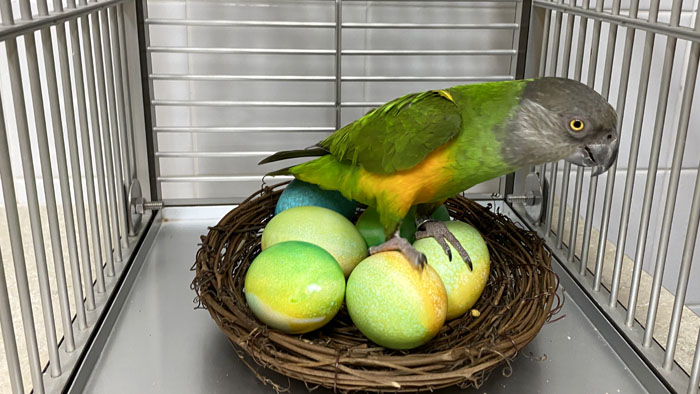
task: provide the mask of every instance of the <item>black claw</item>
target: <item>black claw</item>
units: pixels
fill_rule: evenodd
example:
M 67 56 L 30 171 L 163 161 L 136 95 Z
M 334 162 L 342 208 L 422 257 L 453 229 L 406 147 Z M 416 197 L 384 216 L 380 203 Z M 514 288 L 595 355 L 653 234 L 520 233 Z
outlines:
M 447 249 L 447 255 L 450 262 L 452 261 L 452 253 L 450 249 Z

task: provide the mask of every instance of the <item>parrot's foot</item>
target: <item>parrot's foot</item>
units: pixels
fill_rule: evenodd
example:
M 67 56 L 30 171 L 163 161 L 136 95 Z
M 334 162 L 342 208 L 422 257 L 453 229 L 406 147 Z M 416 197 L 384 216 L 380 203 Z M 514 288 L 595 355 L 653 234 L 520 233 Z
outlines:
M 415 233 L 416 239 L 420 239 L 429 237 L 433 237 L 443 249 L 451 262 L 452 258 L 452 253 L 448 242 L 456 249 L 471 271 L 473 269 L 471 260 L 467 252 L 453 234 L 449 231 L 447 227 L 443 222 L 434 220 L 431 219 L 423 222 L 421 226 L 424 229 Z
M 400 237 L 398 233 L 381 245 L 370 247 L 369 250 L 370 255 L 382 252 L 391 251 L 399 251 L 404 255 L 414 268 L 422 270 L 427 263 L 427 259 L 425 255 L 417 250 L 405 239 Z

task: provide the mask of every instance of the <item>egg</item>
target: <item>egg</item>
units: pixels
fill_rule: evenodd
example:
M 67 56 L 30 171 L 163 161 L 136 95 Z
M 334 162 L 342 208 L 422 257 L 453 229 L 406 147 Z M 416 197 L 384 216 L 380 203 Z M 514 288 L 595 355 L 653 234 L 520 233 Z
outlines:
M 465 313 L 475 304 L 485 287 L 489 276 L 490 264 L 490 258 L 487 245 L 480 233 L 472 226 L 466 223 L 458 221 L 445 222 L 447 227 L 454 235 L 468 253 L 472 262 L 473 271 L 470 271 L 468 266 L 461 258 L 455 248 L 451 244 L 452 262 L 433 238 L 426 238 L 415 241 L 413 245 L 419 251 L 426 254 L 428 265 L 435 269 L 441 278 L 446 290 L 448 303 L 447 312 L 447 321 L 461 316 Z
M 327 190 L 322 189 L 317 185 L 295 179 L 288 185 L 281 194 L 275 209 L 275 215 L 276 215 L 288 209 L 299 206 L 317 206 L 327 208 L 337 212 L 349 219 L 353 218 L 355 214 L 357 203 L 347 199 L 339 191 Z
M 358 230 L 365 240 L 369 247 L 379 245 L 385 242 L 386 239 L 383 226 L 381 224 L 378 212 L 374 207 L 368 207 L 359 217 L 355 225 Z M 403 221 L 400 228 L 400 235 L 411 242 L 415 237 L 416 228 L 414 216 L 410 214 Z
M 383 252 L 368 257 L 357 266 L 348 279 L 346 290 L 346 306 L 353 322 L 364 335 L 375 343 L 387 348 L 400 350 L 415 348 L 427 342 L 437 334 L 444 323 L 447 309 L 447 295 L 439 275 L 432 267 L 426 265 L 424 270 L 415 269 L 400 252 Z
M 369 247 L 379 245 L 385 242 L 386 238 L 383 227 L 381 224 L 377 210 L 373 207 L 368 207 L 360 216 L 355 225 L 364 238 Z M 412 243 L 415 239 L 416 228 L 415 221 L 415 209 L 412 209 L 404 219 L 401 224 L 400 231 L 400 236 Z M 432 217 L 437 220 L 444 221 L 450 220 L 446 206 L 442 205 L 433 213 Z
M 340 308 L 344 297 L 345 279 L 341 268 L 332 256 L 320 247 L 306 242 L 289 241 L 279 243 L 261 252 L 252 262 L 246 274 L 244 288 L 246 301 L 254 315 L 269 326 L 291 334 L 306 333 L 322 327 L 334 317 Z
M 261 245 L 263 250 L 278 243 L 292 240 L 309 242 L 323 248 L 334 257 L 347 277 L 355 266 L 368 255 L 368 248 L 363 237 L 351 222 L 341 214 L 326 208 L 311 206 L 301 206 L 288 209 L 273 217 L 263 231 Z

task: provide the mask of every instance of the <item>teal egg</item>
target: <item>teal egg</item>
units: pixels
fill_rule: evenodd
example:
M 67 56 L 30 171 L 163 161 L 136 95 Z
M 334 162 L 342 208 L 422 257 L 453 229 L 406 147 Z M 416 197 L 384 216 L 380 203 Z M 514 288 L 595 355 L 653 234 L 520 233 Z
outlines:
M 331 190 L 325 190 L 316 185 L 295 179 L 288 185 L 282 193 L 276 206 L 275 215 L 293 207 L 304 206 L 317 206 L 333 210 L 350 219 L 354 216 L 357 205 L 356 202 L 346 199 L 340 192 Z

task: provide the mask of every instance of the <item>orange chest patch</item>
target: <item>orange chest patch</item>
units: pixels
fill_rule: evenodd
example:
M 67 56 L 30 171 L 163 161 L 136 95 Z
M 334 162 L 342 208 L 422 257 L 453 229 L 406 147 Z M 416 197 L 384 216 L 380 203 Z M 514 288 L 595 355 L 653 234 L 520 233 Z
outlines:
M 429 154 L 421 163 L 410 169 L 391 174 L 377 174 L 366 172 L 363 177 L 365 181 L 364 185 L 370 188 L 375 188 L 375 194 L 382 193 L 388 193 L 392 195 L 391 199 L 400 205 L 409 207 L 418 203 L 433 202 L 435 197 L 451 179 L 451 173 L 448 167 L 453 156 L 447 147 L 449 143 Z

